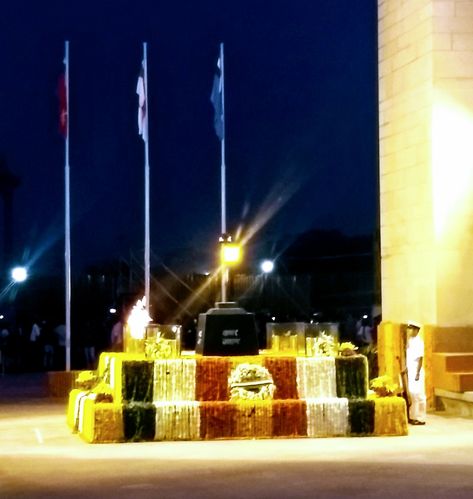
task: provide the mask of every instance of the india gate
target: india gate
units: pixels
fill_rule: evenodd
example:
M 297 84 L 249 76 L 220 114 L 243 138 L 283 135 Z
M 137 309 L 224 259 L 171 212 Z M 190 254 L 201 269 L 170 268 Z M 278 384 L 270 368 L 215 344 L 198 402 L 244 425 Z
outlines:
M 473 389 L 473 0 L 378 0 L 380 196 L 382 301 L 383 320 L 379 332 L 379 361 L 381 370 L 396 377 L 403 325 L 413 320 L 421 324 L 425 343 L 425 363 L 428 404 L 432 409 L 436 401 L 447 406 L 462 405 Z

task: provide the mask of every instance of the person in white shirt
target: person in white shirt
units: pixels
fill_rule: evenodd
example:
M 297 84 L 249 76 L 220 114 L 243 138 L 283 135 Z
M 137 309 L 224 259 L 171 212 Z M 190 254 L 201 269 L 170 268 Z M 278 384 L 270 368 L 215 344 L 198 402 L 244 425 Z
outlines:
M 425 384 L 423 364 L 424 352 L 424 344 L 421 337 L 419 336 L 420 326 L 410 322 L 407 326 L 406 359 L 406 368 L 407 372 L 408 388 L 410 399 L 409 415 L 408 422 L 414 425 L 424 425 L 426 418 L 426 403 Z

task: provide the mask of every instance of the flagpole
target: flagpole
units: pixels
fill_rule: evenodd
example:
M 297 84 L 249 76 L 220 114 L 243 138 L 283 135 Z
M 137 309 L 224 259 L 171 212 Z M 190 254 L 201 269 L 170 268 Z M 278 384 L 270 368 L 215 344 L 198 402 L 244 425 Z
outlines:
M 221 230 L 222 234 L 226 234 L 226 181 L 225 176 L 226 172 L 225 157 L 225 109 L 224 86 L 224 54 L 223 43 L 221 43 L 220 46 L 221 80 L 222 90 L 222 126 L 223 130 L 221 142 Z
M 145 155 L 145 247 L 144 256 L 145 278 L 145 290 L 146 310 L 149 316 L 150 298 L 150 196 L 149 147 L 149 135 L 148 120 L 149 112 L 148 89 L 147 58 L 147 44 L 146 41 L 143 45 L 143 63 L 144 81 L 145 103 L 146 103 L 145 124 L 146 136 L 144 141 Z
M 222 127 L 221 150 L 221 233 L 224 237 L 227 231 L 226 226 L 226 175 L 225 152 L 225 109 L 224 86 L 224 47 L 223 43 L 220 43 L 221 84 L 222 92 Z M 222 267 L 221 284 L 222 303 L 227 301 L 227 292 L 228 270 L 224 262 L 221 262 Z
M 65 355 L 66 371 L 71 371 L 71 256 L 70 233 L 70 176 L 69 153 L 69 41 L 65 41 L 65 60 L 64 58 L 65 70 L 66 110 L 66 126 L 65 149 L 65 295 L 66 315 L 65 319 L 66 333 L 66 346 Z

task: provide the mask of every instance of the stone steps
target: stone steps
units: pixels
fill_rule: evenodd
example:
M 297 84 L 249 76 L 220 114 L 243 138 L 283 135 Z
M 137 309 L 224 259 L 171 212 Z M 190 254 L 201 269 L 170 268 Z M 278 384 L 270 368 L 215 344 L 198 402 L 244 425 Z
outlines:
M 435 392 L 436 410 L 444 412 L 450 415 L 455 416 L 473 419 L 473 392 L 469 391 L 462 393 L 452 392 L 452 391 L 436 388 Z
M 432 369 L 433 383 L 435 388 L 456 392 L 464 392 L 473 390 L 473 353 L 467 352 L 437 352 L 432 354 Z
M 473 353 L 473 327 L 435 327 L 435 333 L 432 338 L 432 352 L 435 353 Z
M 435 389 L 440 389 L 447 390 L 455 392 L 462 392 L 473 391 L 473 372 L 445 372 L 433 371 L 433 381 Z
M 473 328 L 469 327 L 455 328 L 436 328 L 435 333 L 432 337 L 432 380 L 434 388 L 436 409 L 455 416 L 473 418 Z
M 432 361 L 434 369 L 440 371 L 453 373 L 456 372 L 473 372 L 473 353 L 465 352 L 438 352 L 432 354 Z

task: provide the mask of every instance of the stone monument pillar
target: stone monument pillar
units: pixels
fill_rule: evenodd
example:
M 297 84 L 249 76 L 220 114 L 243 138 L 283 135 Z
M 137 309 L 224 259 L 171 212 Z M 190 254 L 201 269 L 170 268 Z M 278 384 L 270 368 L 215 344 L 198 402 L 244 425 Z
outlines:
M 379 125 L 382 301 L 383 322 L 380 328 L 380 370 L 395 375 L 401 325 L 413 320 L 423 325 L 426 348 L 426 375 L 429 401 L 433 401 L 434 389 L 443 375 L 435 372 L 436 352 L 458 352 L 460 342 L 463 349 L 473 352 L 473 0 L 378 0 Z

